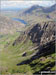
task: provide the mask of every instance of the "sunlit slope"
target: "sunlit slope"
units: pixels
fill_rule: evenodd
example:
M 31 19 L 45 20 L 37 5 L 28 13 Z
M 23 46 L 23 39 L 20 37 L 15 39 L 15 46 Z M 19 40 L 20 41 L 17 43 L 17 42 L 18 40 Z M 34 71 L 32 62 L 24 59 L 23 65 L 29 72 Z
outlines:
M 4 33 L 2 34 L 8 34 L 8 33 L 12 34 L 17 31 L 22 29 L 24 26 L 25 25 L 19 22 L 14 21 L 9 18 L 5 16 L 0 15 L 0 34 Z
M 19 22 L 14 21 L 11 19 L 5 16 L 1 15 L 0 16 L 0 51 L 5 47 L 3 46 L 10 44 L 10 42 L 14 40 L 15 38 L 16 40 L 17 35 L 21 34 L 20 33 L 19 31 L 22 31 L 24 28 L 25 27 L 24 24 L 23 24 Z
M 2 51 L 4 47 L 5 48 L 6 47 L 14 41 L 20 34 L 20 32 L 15 32 L 17 33 L 12 34 L 14 35 L 10 34 L 0 34 L 0 51 Z
M 0 71 L 3 75 L 4 74 L 14 73 L 12 74 L 16 73 L 20 73 L 24 74 L 28 72 L 35 74 L 36 74 L 40 71 L 44 69 L 45 70 L 55 70 L 55 28 L 56 22 L 52 21 L 48 21 L 46 22 L 38 23 L 34 25 L 31 26 L 25 30 L 25 32 L 15 39 L 16 40 L 11 42 L 13 43 L 9 44 L 5 49 L 4 47 L 4 50 L 0 52 L 0 58 L 1 62 L 0 60 L 1 67 Z

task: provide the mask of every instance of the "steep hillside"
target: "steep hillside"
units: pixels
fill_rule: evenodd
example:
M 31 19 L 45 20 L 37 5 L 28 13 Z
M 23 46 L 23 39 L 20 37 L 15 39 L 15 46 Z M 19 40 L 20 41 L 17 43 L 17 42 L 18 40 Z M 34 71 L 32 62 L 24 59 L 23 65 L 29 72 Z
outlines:
M 55 39 L 55 28 L 56 22 L 52 21 L 49 21 L 45 22 L 37 23 L 36 25 L 28 26 L 30 27 L 26 30 L 25 30 L 24 34 L 19 37 L 16 41 L 18 42 L 23 40 L 26 39 L 26 40 L 29 39 L 34 43 L 38 45 L 39 43 L 39 45 L 44 44 L 54 39 Z
M 20 67 L 22 66 L 22 69 L 24 64 L 24 68 L 26 64 L 27 65 L 29 66 L 31 71 L 32 71 L 33 74 L 37 74 L 42 71 L 47 71 L 51 70 L 49 71 L 56 70 L 55 67 L 55 31 L 56 33 L 55 28 L 56 22 L 52 21 L 48 21 L 46 22 L 38 23 L 35 25 L 29 27 L 28 30 L 26 30 L 22 36 L 21 35 L 21 39 L 20 37 L 16 40 L 15 41 L 13 44 L 13 46 L 17 46 L 16 45 L 21 43 L 23 41 L 24 44 L 26 44 L 25 47 L 27 44 L 28 41 L 26 40 L 31 40 L 33 44 L 33 46 L 34 47 L 30 48 L 30 45 L 31 47 L 30 42 L 28 48 L 30 53 L 31 50 L 34 51 L 32 54 L 29 54 L 31 57 L 28 59 L 21 62 L 16 65 Z M 28 53 L 26 50 L 23 55 L 22 53 L 22 56 L 26 57 L 29 55 L 27 55 Z M 22 51 L 24 49 L 23 47 Z
M 7 17 L 0 14 L 0 50 L 1 52 L 5 45 L 8 46 L 6 45 L 10 43 L 15 39 L 16 39 L 17 36 L 19 36 L 21 30 L 22 31 L 24 29 L 25 25 L 19 22 L 14 21 L 10 18 Z
M 12 34 L 18 30 L 22 29 L 24 26 L 25 25 L 19 22 L 14 21 L 7 17 L 0 15 L 0 33 L 2 33 L 6 34 L 11 33 Z
M 0 53 L 0 60 L 1 68 L 0 70 L 1 74 L 17 74 L 15 73 L 20 74 L 18 73 L 22 74 L 21 73 L 24 75 L 24 74 L 28 75 L 27 74 L 29 75 L 34 74 L 38 74 L 39 72 L 45 70 L 43 71 L 48 71 L 48 70 L 52 71 L 55 70 L 55 28 L 56 22 L 54 21 L 48 21 L 44 22 L 38 23 L 37 24 L 30 26 L 27 28 L 26 29 L 19 37 L 16 37 L 18 38 L 6 47 L 7 46 L 5 46 L 3 51 L 1 52 Z

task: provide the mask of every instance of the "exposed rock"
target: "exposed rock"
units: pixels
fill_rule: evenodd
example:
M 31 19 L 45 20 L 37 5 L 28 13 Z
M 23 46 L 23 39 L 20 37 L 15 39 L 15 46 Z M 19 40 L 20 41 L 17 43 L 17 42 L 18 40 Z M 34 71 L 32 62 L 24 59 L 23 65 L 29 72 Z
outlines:
M 35 44 L 39 46 L 40 45 L 46 44 L 46 43 L 51 41 L 55 39 L 55 31 L 56 33 L 55 28 L 56 22 L 52 21 L 48 21 L 48 22 L 37 23 L 36 25 L 33 25 L 28 28 L 25 32 L 26 33 L 22 35 L 16 39 L 14 43 L 17 43 L 15 44 L 22 42 L 23 40 L 25 44 L 28 40 L 29 39 Z
M 45 57 L 41 57 L 40 60 L 41 61 L 45 61 L 46 58 Z
M 30 41 L 31 39 L 33 43 L 42 44 L 44 44 L 48 42 L 53 40 L 54 38 L 55 40 L 55 28 L 56 22 L 52 21 L 47 21 L 49 22 L 45 22 L 39 23 L 35 25 L 29 30 L 28 31 L 28 36 L 30 37 Z
M 21 56 L 26 56 L 26 51 L 25 53 Z
M 51 55 L 50 57 L 46 58 L 48 59 L 52 59 Z

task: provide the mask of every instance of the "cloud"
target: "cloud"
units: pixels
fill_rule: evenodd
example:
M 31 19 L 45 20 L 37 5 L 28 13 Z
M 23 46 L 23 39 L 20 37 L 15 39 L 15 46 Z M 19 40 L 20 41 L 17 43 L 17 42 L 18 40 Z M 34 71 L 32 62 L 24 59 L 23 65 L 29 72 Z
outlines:
M 34 0 L 36 1 L 26 1 L 28 0 L 22 1 L 15 0 L 7 1 L 9 0 L 5 1 L 6 0 L 2 1 L 1 2 L 1 8 L 9 8 L 14 7 L 21 8 L 25 8 L 29 7 L 33 5 L 37 5 L 46 6 L 44 7 L 49 6 L 50 6 L 54 4 L 55 4 L 55 0 L 51 1 L 42 0 L 38 1 Z

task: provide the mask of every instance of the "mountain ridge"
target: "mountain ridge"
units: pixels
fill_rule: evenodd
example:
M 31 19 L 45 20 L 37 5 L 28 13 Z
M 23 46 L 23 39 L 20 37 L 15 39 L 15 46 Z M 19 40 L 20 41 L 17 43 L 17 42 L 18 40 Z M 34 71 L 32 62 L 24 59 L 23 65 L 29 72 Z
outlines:
M 16 39 L 14 43 L 19 42 L 25 39 L 26 39 L 25 42 L 28 38 L 29 39 L 34 43 L 38 45 L 48 43 L 46 42 L 50 41 L 55 38 L 55 26 L 56 22 L 54 21 L 46 21 L 48 22 L 44 22 L 38 23 L 29 27 L 26 31 L 25 30 L 23 35 L 20 35 L 22 36 L 17 39 L 17 41 Z M 51 31 L 51 32 L 50 33 L 50 31 Z
M 19 22 L 14 21 L 9 18 L 5 16 L 0 15 L 0 33 L 5 33 L 3 34 L 12 33 L 16 32 L 16 30 L 21 30 L 19 29 L 24 27 L 24 24 Z
M 24 12 L 25 14 L 30 13 L 34 10 L 37 10 L 37 12 L 41 12 L 48 13 L 55 11 L 56 4 L 53 5 L 49 7 L 45 7 L 37 5 L 35 5 L 30 8 Z

